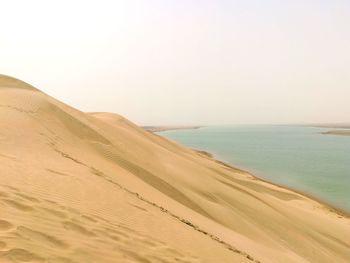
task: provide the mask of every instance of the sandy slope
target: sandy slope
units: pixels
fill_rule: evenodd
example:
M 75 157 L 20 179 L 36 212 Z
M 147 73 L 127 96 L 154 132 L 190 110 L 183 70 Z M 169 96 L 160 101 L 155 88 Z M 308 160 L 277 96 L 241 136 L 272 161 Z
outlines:
M 260 181 L 245 173 L 219 163 L 205 155 L 188 149 L 142 129 L 118 115 L 106 113 L 82 113 L 46 95 L 24 83 L 5 76 L 0 77 L 0 262 L 53 262 L 66 263 L 79 262 L 295 262 L 350 262 L 350 220 L 330 210 L 319 203 L 301 195 Z

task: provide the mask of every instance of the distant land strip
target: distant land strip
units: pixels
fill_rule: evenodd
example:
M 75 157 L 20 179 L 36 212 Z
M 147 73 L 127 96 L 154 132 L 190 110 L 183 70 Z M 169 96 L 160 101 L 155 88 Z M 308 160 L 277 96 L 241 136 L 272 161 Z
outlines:
M 325 123 L 321 124 L 312 124 L 302 125 L 305 126 L 314 127 L 325 128 L 329 128 L 346 129 L 350 129 L 350 123 Z
M 350 136 L 350 129 L 348 130 L 332 130 L 324 132 L 322 132 L 322 134 L 327 135 L 335 135 L 346 136 Z
M 181 130 L 194 129 L 198 129 L 204 126 L 140 126 L 144 129 L 151 132 L 159 132 L 171 130 Z

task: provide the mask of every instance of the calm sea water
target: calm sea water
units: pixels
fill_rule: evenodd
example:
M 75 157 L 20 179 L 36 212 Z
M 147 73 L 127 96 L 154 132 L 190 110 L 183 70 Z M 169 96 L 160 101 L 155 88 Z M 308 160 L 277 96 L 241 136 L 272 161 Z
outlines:
M 206 127 L 195 130 L 181 130 L 160 132 L 160 134 L 192 148 L 204 150 L 213 153 L 215 157 L 231 164 L 249 171 L 254 174 L 269 181 L 294 188 L 308 193 L 337 207 L 350 212 L 350 136 L 324 135 L 319 133 L 330 129 L 323 128 L 288 126 L 235 126 L 231 127 Z

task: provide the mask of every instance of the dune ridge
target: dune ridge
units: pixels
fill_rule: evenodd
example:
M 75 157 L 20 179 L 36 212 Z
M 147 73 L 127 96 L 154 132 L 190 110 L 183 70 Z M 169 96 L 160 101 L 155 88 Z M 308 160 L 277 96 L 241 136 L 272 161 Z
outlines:
M 0 165 L 2 173 L 0 181 L 0 262 L 62 262 L 66 263 L 89 262 L 288 262 L 348 262 L 350 255 L 350 221 L 348 217 L 337 214 L 322 204 L 298 193 L 258 180 L 246 172 L 229 167 L 200 152 L 194 151 L 141 128 L 119 115 L 110 113 L 84 113 L 58 101 L 26 83 L 7 76 L 0 75 Z

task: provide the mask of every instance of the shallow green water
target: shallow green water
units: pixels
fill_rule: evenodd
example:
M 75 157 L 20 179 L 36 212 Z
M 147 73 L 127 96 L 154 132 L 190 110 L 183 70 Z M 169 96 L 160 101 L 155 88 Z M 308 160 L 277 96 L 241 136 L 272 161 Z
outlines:
M 160 134 L 192 148 L 204 150 L 213 153 L 215 157 L 231 164 L 249 171 L 258 176 L 267 180 L 306 192 L 335 206 L 350 212 L 350 136 L 324 135 L 319 133 L 330 129 L 320 128 L 292 126 L 233 126 L 231 127 L 207 127 L 195 130 L 181 130 L 160 132 Z

